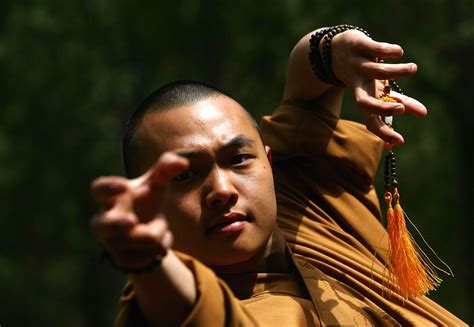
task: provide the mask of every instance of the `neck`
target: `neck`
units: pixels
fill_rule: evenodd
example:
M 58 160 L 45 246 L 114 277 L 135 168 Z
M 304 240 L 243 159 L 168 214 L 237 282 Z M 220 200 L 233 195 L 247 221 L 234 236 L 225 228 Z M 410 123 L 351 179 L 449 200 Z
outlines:
M 263 250 L 258 253 L 249 260 L 232 265 L 224 266 L 215 266 L 211 268 L 223 279 L 226 280 L 226 275 L 234 274 L 253 273 L 267 272 L 268 273 L 289 273 L 292 269 L 292 264 L 290 259 L 287 254 L 286 243 L 278 227 L 275 226 L 274 230 Z

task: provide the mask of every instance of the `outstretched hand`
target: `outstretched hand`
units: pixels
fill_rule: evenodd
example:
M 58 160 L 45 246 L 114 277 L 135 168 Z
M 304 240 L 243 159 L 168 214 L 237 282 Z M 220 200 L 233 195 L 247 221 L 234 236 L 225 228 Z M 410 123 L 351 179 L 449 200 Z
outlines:
M 189 164 L 187 160 L 172 153 L 165 153 L 157 161 L 154 166 L 141 176 L 135 179 L 128 179 L 117 176 L 101 177 L 92 182 L 91 189 L 92 195 L 96 201 L 104 206 L 104 211 L 95 216 L 90 223 L 92 231 L 112 257 L 116 265 L 128 269 L 145 267 L 159 255 L 163 256 L 171 246 L 173 238 L 164 216 L 160 211 L 161 204 L 163 203 L 167 187 L 173 177 L 187 169 Z
M 353 92 L 357 107 L 364 119 L 367 129 L 387 142 L 394 144 L 402 144 L 404 140 L 401 134 L 397 133 L 382 122 L 379 116 L 395 116 L 407 113 L 420 117 L 427 116 L 427 111 L 425 106 L 414 98 L 392 92 L 391 95 L 399 102 L 383 102 L 377 98 L 384 88 L 381 80 L 396 79 L 414 75 L 418 69 L 415 63 L 404 63 L 392 64 L 377 62 L 377 59 L 400 59 L 403 55 L 403 49 L 398 45 L 374 41 L 358 30 L 349 30 L 335 36 L 332 40 L 331 47 L 332 68 L 335 75 L 342 82 Z

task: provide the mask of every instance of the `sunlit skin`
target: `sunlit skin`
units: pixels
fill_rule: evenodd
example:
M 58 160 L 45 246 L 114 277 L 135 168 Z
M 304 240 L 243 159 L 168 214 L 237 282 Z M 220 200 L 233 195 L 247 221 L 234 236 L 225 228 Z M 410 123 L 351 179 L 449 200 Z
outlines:
M 189 160 L 190 165 L 188 170 L 174 178 L 170 184 L 161 209 L 167 219 L 174 238 L 173 248 L 191 255 L 219 271 L 236 270 L 240 270 L 239 264 L 249 270 L 256 269 L 273 252 L 280 251 L 284 244 L 276 230 L 276 204 L 269 148 L 264 147 L 258 132 L 252 124 L 248 115 L 238 103 L 225 96 L 213 96 L 198 102 L 169 110 L 147 114 L 139 127 L 138 136 L 144 146 L 140 160 L 143 164 L 142 171 L 146 170 L 160 154 L 169 151 L 180 154 Z

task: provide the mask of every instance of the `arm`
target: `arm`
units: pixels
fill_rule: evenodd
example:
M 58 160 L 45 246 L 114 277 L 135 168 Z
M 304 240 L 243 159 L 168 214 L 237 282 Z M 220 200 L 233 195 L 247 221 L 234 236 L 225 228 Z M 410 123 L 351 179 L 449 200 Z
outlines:
M 287 71 L 283 97 L 284 101 L 295 101 L 302 100 L 311 101 L 320 98 L 322 94 L 332 88 L 331 85 L 324 83 L 317 78 L 313 72 L 308 56 L 310 51 L 310 43 L 311 35 L 318 30 L 316 30 L 303 36 L 295 46 L 290 54 Z
M 297 43 L 290 56 L 283 103 L 270 117 L 265 117 L 262 124 L 264 139 L 273 151 L 275 178 L 280 214 L 286 210 L 288 217 L 292 217 L 292 223 L 287 224 L 291 230 L 303 221 L 301 217 L 307 214 L 307 208 L 316 205 L 317 209 L 308 221 L 350 230 L 351 234 L 367 242 L 371 252 L 380 245 L 380 235 L 384 232 L 379 223 L 380 211 L 377 197 L 372 183 L 383 147 L 380 138 L 395 143 L 404 142 L 400 135 L 392 131 L 380 121 L 378 115 L 388 115 L 397 114 L 391 109 L 395 104 L 383 102 L 375 98 L 376 78 L 396 78 L 413 74 L 414 64 L 386 64 L 376 63 L 374 58 L 395 58 L 402 55 L 402 50 L 399 46 L 373 41 L 360 31 L 350 30 L 334 36 L 331 43 L 332 69 L 337 78 L 354 94 L 357 106 L 365 120 L 367 126 L 339 119 L 343 88 L 325 84 L 315 77 L 308 57 L 311 32 Z M 426 114 L 426 108 L 416 100 L 399 95 L 403 111 L 421 116 Z M 288 194 L 297 194 L 298 207 L 295 211 L 295 203 L 283 198 Z M 317 234 L 313 239 L 321 239 L 325 236 Z M 308 233 L 314 229 L 308 227 Z
M 354 96 L 357 108 L 365 120 L 367 129 L 386 141 L 397 144 L 403 143 L 403 137 L 386 126 L 380 120 L 378 116 L 388 116 L 409 113 L 421 117 L 426 115 L 426 108 L 416 100 L 402 95 L 396 95 L 400 103 L 386 103 L 376 99 L 376 93 L 383 86 L 375 80 L 393 79 L 410 76 L 416 72 L 417 67 L 414 63 L 388 64 L 374 62 L 375 58 L 384 59 L 400 58 L 403 54 L 402 48 L 397 45 L 373 41 L 361 32 L 356 30 L 349 30 L 337 35 L 332 39 L 331 50 L 332 69 L 336 77 L 345 84 Z M 296 45 L 290 55 L 283 97 L 283 102 L 291 104 L 311 102 L 316 106 L 329 112 L 339 118 L 342 103 L 343 89 L 323 83 L 313 74 L 311 65 L 308 58 L 311 32 L 303 37 Z
M 185 319 L 189 314 L 196 300 L 196 289 L 194 277 L 192 273 L 174 253 L 173 251 L 168 251 L 168 254 L 164 257 L 160 267 L 149 273 L 139 274 L 130 274 L 129 279 L 133 286 L 139 306 L 147 320 L 157 325 L 161 322 L 168 321 L 173 325 L 177 325 Z
M 135 268 L 144 267 L 155 259 L 157 255 L 164 255 L 160 265 L 151 271 L 138 274 L 130 273 L 128 277 L 133 287 L 138 304 L 143 315 L 147 321 L 153 325 L 166 321 L 171 325 L 177 325 L 185 319 L 192 309 L 197 297 L 195 281 L 192 273 L 189 268 L 180 261 L 170 249 L 172 241 L 172 235 L 167 226 L 165 218 L 159 214 L 159 205 L 157 199 L 163 199 L 166 186 L 173 177 L 186 169 L 188 164 L 186 160 L 170 154 L 165 154 L 158 161 L 147 173 L 137 179 L 129 180 L 119 177 L 103 177 L 96 180 L 92 186 L 92 193 L 96 200 L 105 206 L 105 211 L 94 218 L 91 224 L 92 230 L 104 247 L 111 255 L 116 265 L 125 268 Z
M 313 76 L 308 57 L 310 35 L 306 35 L 295 47 L 290 56 L 283 102 L 272 115 L 263 119 L 263 133 L 267 144 L 278 153 L 281 160 L 273 160 L 278 207 L 278 223 L 293 250 L 327 274 L 362 294 L 373 303 L 386 311 L 386 317 L 391 316 L 401 325 L 465 325 L 454 316 L 425 297 L 400 302 L 381 291 L 394 280 L 387 280 L 386 264 L 390 262 L 386 231 L 378 220 L 380 216 L 378 201 L 372 181 L 383 145 L 379 138 L 368 133 L 363 125 L 339 119 L 342 92 L 339 88 L 326 85 Z M 426 108 L 414 99 L 397 95 L 402 105 L 402 110 L 398 112 L 376 98 L 376 79 L 396 78 L 413 74 L 417 67 L 412 64 L 389 65 L 376 63 L 373 57 L 388 58 L 402 56 L 401 47 L 371 41 L 362 32 L 348 31 L 334 36 L 332 44 L 332 68 L 334 73 L 354 95 L 358 109 L 364 117 L 367 129 L 383 139 L 395 143 L 404 142 L 399 134 L 393 134 L 381 125 L 378 115 L 400 114 L 405 112 L 420 116 L 426 116 Z

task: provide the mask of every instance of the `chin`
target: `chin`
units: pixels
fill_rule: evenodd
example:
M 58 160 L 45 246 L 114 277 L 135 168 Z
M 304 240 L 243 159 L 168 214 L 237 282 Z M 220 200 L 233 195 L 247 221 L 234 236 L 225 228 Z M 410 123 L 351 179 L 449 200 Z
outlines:
M 230 248 L 215 246 L 220 250 L 216 253 L 215 251 L 208 251 L 202 261 L 207 265 L 213 267 L 220 268 L 236 266 L 242 266 L 243 270 L 247 267 L 251 267 L 259 262 L 258 258 L 260 254 L 264 253 L 270 238 L 256 241 L 255 237 L 248 240 L 250 242 L 244 242 L 244 240 L 236 240 L 236 242 L 232 244 Z
M 223 255 L 218 255 L 211 257 L 213 258 L 208 258 L 207 262 L 203 262 L 210 266 L 230 266 L 239 264 L 247 262 L 254 258 L 260 251 L 235 251 L 232 253 L 227 253 Z

